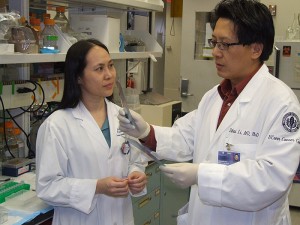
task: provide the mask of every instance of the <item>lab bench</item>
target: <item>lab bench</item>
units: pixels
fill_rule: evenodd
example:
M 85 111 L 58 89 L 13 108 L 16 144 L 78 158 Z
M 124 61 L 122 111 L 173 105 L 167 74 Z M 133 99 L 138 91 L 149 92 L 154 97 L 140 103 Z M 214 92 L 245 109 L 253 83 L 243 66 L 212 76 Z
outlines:
M 133 210 L 135 221 L 135 225 L 176 225 L 177 210 L 187 203 L 189 196 L 189 189 L 182 189 L 178 188 L 166 177 L 162 174 L 157 163 L 151 162 L 147 167 L 145 172 L 148 178 L 147 187 L 147 194 L 140 197 L 132 197 Z M 18 203 L 16 207 L 12 207 L 10 204 L 3 202 L 0 206 L 5 206 L 8 210 L 8 222 L 1 224 L 5 225 L 11 224 L 16 225 L 50 225 L 53 214 L 53 208 L 42 201 L 35 194 L 30 200 L 30 204 Z M 35 174 L 32 172 L 28 172 L 12 179 L 17 182 L 23 182 L 30 184 L 30 189 L 28 194 L 31 195 L 35 190 Z M 171 162 L 163 161 L 165 163 L 169 163 Z
M 3 202 L 0 206 L 5 208 L 7 211 L 7 221 L 1 224 L 4 225 L 33 225 L 42 224 L 53 217 L 53 207 L 46 204 L 40 199 L 36 196 L 35 189 L 35 175 L 32 171 L 21 175 L 17 177 L 12 177 L 10 181 L 7 181 L 8 184 L 9 182 L 16 183 L 23 183 L 30 186 L 29 190 L 28 190 L 23 193 Z M 4 176 L 2 178 L 8 178 L 10 177 Z

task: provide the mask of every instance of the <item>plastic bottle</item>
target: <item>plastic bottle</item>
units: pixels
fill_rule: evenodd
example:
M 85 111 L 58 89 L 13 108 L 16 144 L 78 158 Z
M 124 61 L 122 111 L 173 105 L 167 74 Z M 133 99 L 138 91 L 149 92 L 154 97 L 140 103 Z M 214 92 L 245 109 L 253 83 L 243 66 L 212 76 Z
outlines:
M 65 7 L 63 6 L 58 6 L 60 7 L 56 7 L 56 14 L 54 18 L 53 18 L 55 22 L 55 23 L 60 29 L 63 33 L 68 33 L 69 27 L 69 22 L 66 16 L 65 15 Z
M 6 151 L 4 136 L 4 130 L 2 125 L 0 128 L 0 163 L 1 163 L 5 161 L 6 161 L 5 151 Z M 1 175 L 1 170 L 0 173 Z
M 36 32 L 40 33 L 41 31 L 41 23 L 40 19 L 36 18 L 30 18 L 30 23 L 32 27 L 36 30 Z
M 40 47 L 41 33 L 41 24 L 40 19 L 36 18 L 30 18 L 30 24 L 34 31 L 36 35 L 37 40 L 37 44 L 39 48 Z
M 57 53 L 59 52 L 58 47 L 58 35 L 55 30 L 54 27 L 55 23 L 54 19 L 45 19 L 44 22 L 45 26 L 41 34 L 42 43 L 42 47 L 40 50 L 41 53 Z

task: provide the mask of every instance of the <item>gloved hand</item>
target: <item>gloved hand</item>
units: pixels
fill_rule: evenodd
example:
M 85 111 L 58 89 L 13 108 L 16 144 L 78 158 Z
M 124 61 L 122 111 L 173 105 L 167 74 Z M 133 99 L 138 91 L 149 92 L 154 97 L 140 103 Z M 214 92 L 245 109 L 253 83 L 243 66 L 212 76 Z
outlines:
M 175 163 L 173 164 L 165 164 L 165 166 L 161 166 L 159 167 L 162 172 L 175 184 L 181 188 L 186 188 L 192 185 L 197 184 L 198 176 L 198 170 L 199 164 L 187 163 Z
M 133 119 L 134 120 L 137 127 L 131 124 L 128 118 L 126 118 L 124 109 L 122 107 L 119 111 L 118 120 L 119 118 L 119 129 L 123 132 L 133 137 L 140 139 L 147 137 L 150 131 L 150 125 L 137 113 L 131 110 L 130 111 L 131 114 Z

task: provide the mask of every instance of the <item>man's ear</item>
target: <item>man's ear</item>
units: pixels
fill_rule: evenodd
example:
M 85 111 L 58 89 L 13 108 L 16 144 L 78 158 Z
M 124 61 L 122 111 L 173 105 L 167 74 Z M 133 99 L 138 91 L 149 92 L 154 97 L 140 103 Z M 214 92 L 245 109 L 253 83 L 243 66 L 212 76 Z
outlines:
M 260 57 L 262 53 L 263 49 L 263 44 L 259 43 L 253 43 L 252 45 L 251 43 L 252 55 L 253 59 L 256 59 Z

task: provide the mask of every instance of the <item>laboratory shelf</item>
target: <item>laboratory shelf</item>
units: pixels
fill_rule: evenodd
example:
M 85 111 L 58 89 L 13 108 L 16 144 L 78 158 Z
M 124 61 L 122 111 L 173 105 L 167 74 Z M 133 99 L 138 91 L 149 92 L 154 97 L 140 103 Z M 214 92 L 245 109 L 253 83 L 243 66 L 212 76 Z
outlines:
M 83 0 L 55 0 L 48 3 L 44 0 L 31 0 L 30 4 L 34 6 L 36 4 L 40 5 L 44 2 L 45 4 L 52 5 L 56 5 L 67 4 L 71 7 L 82 6 L 82 5 L 87 6 L 101 6 L 119 9 L 128 10 L 140 10 L 155 11 L 162 12 L 164 7 L 164 4 L 162 0 L 85 0 L 83 4 Z
M 34 63 L 53 62 L 61 62 L 65 61 L 66 53 L 52 54 L 28 54 L 18 53 L 15 53 L 11 54 L 0 54 L 0 60 L 1 64 L 13 64 L 30 63 Z M 163 56 L 161 52 L 111 52 L 110 54 L 112 59 L 125 59 L 144 58 L 148 58 L 152 55 L 155 57 L 159 57 Z
M 139 9 L 154 11 L 163 11 L 163 2 L 160 0 L 113 0 L 89 0 L 85 2 L 96 4 L 100 4 L 103 6 L 111 7 L 114 8 L 130 10 Z M 75 0 L 69 0 L 70 3 L 75 2 L 79 2 L 81 1 Z
M 28 63 L 33 63 L 52 62 L 61 62 L 65 60 L 66 53 L 52 54 L 37 54 L 39 53 L 33 54 L 16 53 L 18 52 L 15 53 L 7 54 L 0 54 L 0 60 L 1 64 L 9 64 Z
M 114 59 L 133 59 L 150 58 L 161 57 L 163 52 L 162 48 L 154 38 L 152 35 L 147 32 L 142 31 L 126 30 L 125 34 L 133 37 L 138 38 L 144 42 L 146 46 L 146 51 L 142 52 L 110 52 L 111 58 Z M 66 53 L 50 54 L 42 54 L 38 53 L 32 54 L 19 53 L 15 52 L 15 53 L 0 54 L 0 60 L 1 64 L 8 64 L 29 63 L 33 63 L 54 62 L 61 62 L 65 61 Z M 63 49 L 67 49 L 67 47 Z

